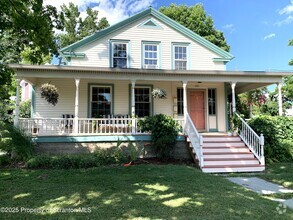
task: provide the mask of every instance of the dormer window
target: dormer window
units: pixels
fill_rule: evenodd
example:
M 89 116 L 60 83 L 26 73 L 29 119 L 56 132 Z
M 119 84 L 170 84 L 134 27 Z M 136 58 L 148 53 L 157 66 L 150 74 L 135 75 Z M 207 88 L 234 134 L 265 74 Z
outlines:
M 111 54 L 111 61 L 110 66 L 116 68 L 129 68 L 129 41 L 121 40 L 123 41 L 115 40 L 111 40 L 111 49 L 112 47 Z

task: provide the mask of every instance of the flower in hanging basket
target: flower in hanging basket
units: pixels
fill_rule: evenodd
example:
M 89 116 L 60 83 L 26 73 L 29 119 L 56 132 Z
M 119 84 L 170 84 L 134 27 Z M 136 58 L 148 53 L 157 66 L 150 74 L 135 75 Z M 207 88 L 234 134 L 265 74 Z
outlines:
M 55 106 L 58 102 L 59 94 L 57 88 L 53 85 L 49 83 L 46 83 L 42 85 L 40 89 L 41 90 L 40 94 L 41 92 L 41 97 L 43 98 L 49 103 Z
M 167 98 L 167 94 L 165 90 L 163 89 L 155 88 L 157 89 L 153 89 L 152 94 L 153 97 L 156 98 L 161 99 L 165 99 Z

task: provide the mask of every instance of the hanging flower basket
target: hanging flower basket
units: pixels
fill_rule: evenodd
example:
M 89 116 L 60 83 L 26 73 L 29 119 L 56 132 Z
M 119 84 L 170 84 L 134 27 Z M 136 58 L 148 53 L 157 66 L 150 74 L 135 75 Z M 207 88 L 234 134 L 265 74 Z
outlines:
M 57 88 L 53 85 L 49 83 L 46 83 L 40 86 L 42 87 L 40 88 L 41 92 L 39 93 L 41 93 L 41 97 L 45 99 L 46 101 L 54 106 L 58 103 L 59 94 Z
M 152 94 L 153 98 L 161 99 L 165 99 L 167 98 L 167 94 L 165 90 L 163 89 L 155 88 L 157 89 L 153 89 Z

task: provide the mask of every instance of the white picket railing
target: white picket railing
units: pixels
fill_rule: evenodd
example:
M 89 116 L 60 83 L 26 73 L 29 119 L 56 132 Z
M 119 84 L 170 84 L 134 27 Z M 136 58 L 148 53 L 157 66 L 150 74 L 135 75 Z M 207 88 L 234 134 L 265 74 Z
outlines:
M 238 128 L 239 130 L 239 135 L 240 137 L 243 141 L 249 148 L 251 151 L 260 162 L 261 165 L 265 165 L 264 148 L 264 137 L 262 133 L 259 137 L 255 132 L 239 115 L 240 114 L 235 113 L 236 117 L 237 116 L 241 123 L 240 127 Z
M 199 166 L 202 167 L 204 166 L 203 153 L 202 147 L 203 143 L 203 137 L 200 135 L 199 134 L 197 130 L 188 113 L 186 113 L 185 118 L 185 124 L 184 129 L 185 133 L 188 137 L 192 146 L 193 150 L 193 151 L 196 155 L 197 158 L 199 162 Z
M 19 118 L 19 126 L 22 130 L 28 134 L 36 136 L 48 136 L 71 135 L 90 135 L 117 134 L 142 134 L 141 129 L 137 122 L 144 119 L 132 118 L 125 116 L 120 117 L 98 118 L 78 118 L 78 127 L 79 128 L 75 129 L 75 118 Z M 184 119 L 175 119 L 181 126 L 184 124 Z

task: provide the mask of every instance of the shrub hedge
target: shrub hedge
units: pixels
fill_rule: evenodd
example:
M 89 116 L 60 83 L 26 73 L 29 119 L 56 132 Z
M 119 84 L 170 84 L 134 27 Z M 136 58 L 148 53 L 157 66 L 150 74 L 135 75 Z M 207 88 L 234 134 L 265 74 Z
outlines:
M 85 168 L 96 167 L 106 165 L 119 164 L 127 162 L 129 160 L 125 154 L 124 154 L 120 148 L 116 147 L 110 149 L 104 150 L 106 149 L 100 149 L 91 154 L 84 154 L 64 155 L 56 156 L 42 155 L 38 155 L 33 157 L 27 161 L 26 166 L 28 168 L 34 169 L 38 168 L 61 169 L 74 169 Z
M 267 162 L 293 162 L 293 117 L 269 116 L 261 116 L 253 118 L 249 121 L 249 125 L 255 130 L 257 134 L 263 134 L 265 138 L 265 155 Z
M 19 129 L 16 128 L 11 124 L 0 121 L 0 150 L 10 157 L 12 161 L 10 162 L 19 161 L 24 161 L 31 157 L 34 153 L 34 144 L 31 140 L 31 137 L 30 137 L 25 134 Z

